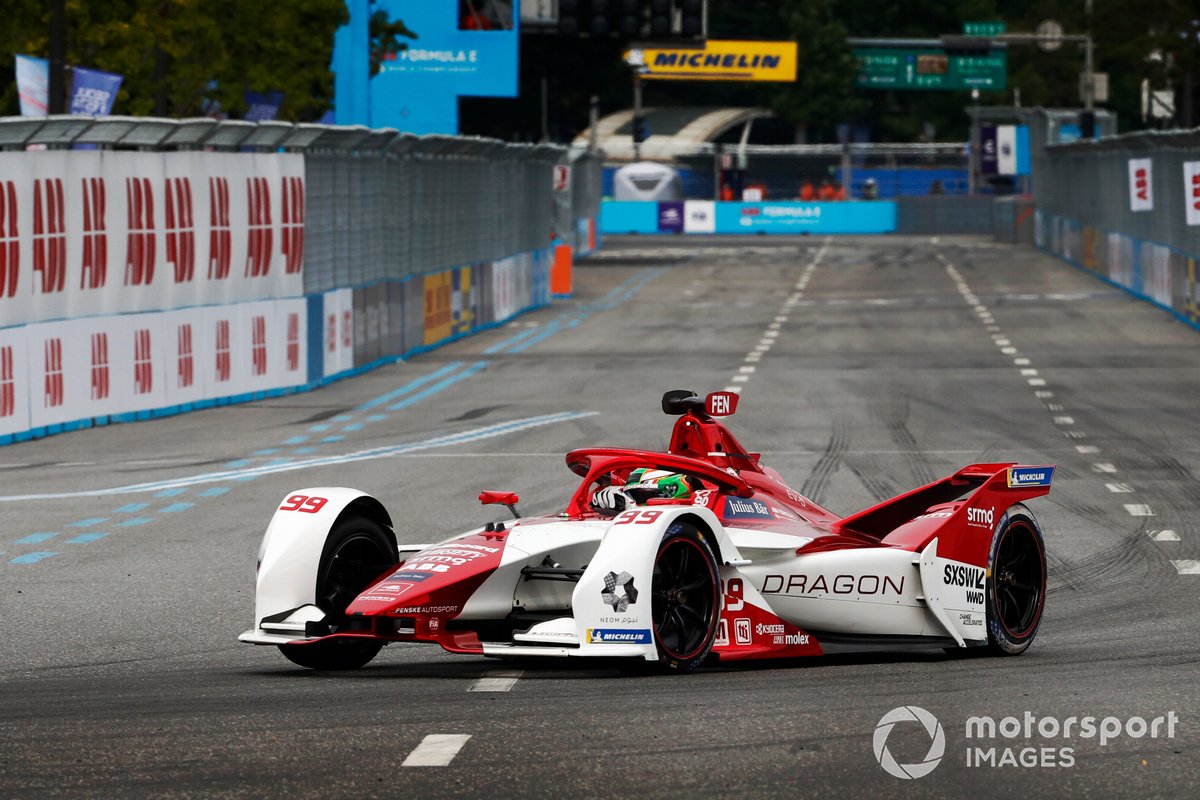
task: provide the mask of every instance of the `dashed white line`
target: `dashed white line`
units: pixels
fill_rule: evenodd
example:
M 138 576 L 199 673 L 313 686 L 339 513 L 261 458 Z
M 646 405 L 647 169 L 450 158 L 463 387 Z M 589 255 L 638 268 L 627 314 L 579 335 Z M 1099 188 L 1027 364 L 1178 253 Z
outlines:
M 743 366 L 739 368 L 739 372 L 745 374 L 751 374 L 755 372 L 756 368 L 753 366 Z
M 1011 346 L 1009 347 L 1003 347 L 1001 350 L 1002 353 L 1006 355 L 1014 355 L 1018 352 L 1016 348 Z
M 1038 399 L 1048 399 L 1054 397 L 1054 392 L 1047 390 L 1042 390 L 1038 391 L 1035 391 L 1034 394 Z
M 734 385 L 724 387 L 724 391 L 739 394 L 741 393 L 743 387 Z
M 1027 366 L 1031 364 L 1030 359 L 1021 357 L 1022 358 L 1013 358 L 1014 365 L 1019 366 Z
M 1092 445 L 1077 445 L 1076 450 L 1081 454 L 1096 454 L 1100 452 L 1099 447 Z
M 1091 464 L 1093 472 L 1111 474 L 1117 472 L 1117 470 L 1113 464 L 1108 462 L 1102 462 L 1098 463 Z
M 1006 347 L 1012 344 L 1010 340 L 1005 338 L 996 338 L 995 343 L 999 346 Z
M 1052 412 L 1059 412 L 1063 411 L 1064 407 L 1060 404 L 1056 403 L 1047 403 L 1047 409 Z
M 733 376 L 731 380 L 736 383 L 743 383 L 749 380 L 750 375 L 744 374 L 739 374 Z
M 1172 560 L 1171 562 L 1175 567 L 1180 575 L 1200 575 L 1200 561 L 1196 560 Z
M 509 692 L 522 676 L 522 670 L 515 671 L 490 671 L 473 683 L 469 688 L 469 692 Z
M 1179 542 L 1181 537 L 1173 530 L 1153 530 L 1147 531 L 1149 538 L 1154 541 L 1167 542 Z
M 404 767 L 433 766 L 448 766 L 472 735 L 468 734 L 431 734 L 426 736 L 416 748 L 410 752 L 400 766 Z
M 1125 504 L 1124 507 L 1127 512 L 1132 516 L 1139 517 L 1147 517 L 1156 516 L 1151 507 L 1145 504 Z
M 1055 425 L 1074 425 L 1075 423 L 1073 417 L 1069 416 L 1056 416 L 1052 418 Z
M 1042 378 L 1029 378 L 1027 381 L 1030 386 L 1046 386 L 1046 381 Z
M 1119 483 L 1106 483 L 1106 487 L 1110 492 L 1117 493 L 1133 493 L 1134 489 L 1127 484 Z
M 1037 369 L 1031 368 L 1023 368 L 1019 370 L 1020 375 L 1027 377 L 1036 376 L 1039 374 Z

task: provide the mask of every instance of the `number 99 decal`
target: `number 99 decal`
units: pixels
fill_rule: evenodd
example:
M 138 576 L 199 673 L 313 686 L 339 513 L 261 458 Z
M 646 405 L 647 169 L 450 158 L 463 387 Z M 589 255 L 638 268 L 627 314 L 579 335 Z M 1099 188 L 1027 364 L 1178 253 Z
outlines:
M 296 511 L 315 514 L 319 512 L 324 505 L 328 502 L 327 498 L 297 494 L 287 498 L 279 508 L 282 511 Z

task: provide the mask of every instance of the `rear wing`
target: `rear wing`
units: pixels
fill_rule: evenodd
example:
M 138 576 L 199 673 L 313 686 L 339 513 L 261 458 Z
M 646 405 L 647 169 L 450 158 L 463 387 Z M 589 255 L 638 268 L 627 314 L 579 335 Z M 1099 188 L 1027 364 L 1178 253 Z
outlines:
M 898 527 L 922 515 L 932 507 L 955 501 L 970 493 L 975 497 L 995 493 L 997 504 L 1007 506 L 1049 493 L 1055 468 L 1051 465 L 1022 465 L 1011 462 L 970 465 L 947 477 L 883 502 L 840 520 L 832 526 L 835 532 L 854 532 L 882 539 Z

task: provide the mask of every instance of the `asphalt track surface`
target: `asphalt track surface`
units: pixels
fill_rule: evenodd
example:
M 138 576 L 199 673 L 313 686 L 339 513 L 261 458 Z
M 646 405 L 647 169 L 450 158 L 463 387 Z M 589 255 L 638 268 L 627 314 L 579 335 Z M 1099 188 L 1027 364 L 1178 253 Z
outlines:
M 609 238 L 604 251 L 577 270 L 576 296 L 495 330 L 312 393 L 150 422 L 83 431 L 0 449 L 0 621 L 0 797 L 840 797 L 1193 796 L 1200 776 L 1200 554 L 1195 510 L 1200 496 L 1200 332 L 1048 256 L 972 238 L 697 239 Z M 235 641 L 251 624 L 254 559 L 262 531 L 280 497 L 301 486 L 348 485 L 371 491 L 391 508 L 402 542 L 433 541 L 497 516 L 472 500 L 480 488 L 517 490 L 525 514 L 557 511 L 575 482 L 561 460 L 568 449 L 590 445 L 665 446 L 671 423 L 658 409 L 665 389 L 741 387 L 743 400 L 732 430 L 800 490 L 842 514 L 975 462 L 1007 459 L 1059 465 L 1052 494 L 1030 503 L 1046 532 L 1051 588 L 1040 636 L 1024 657 L 1001 659 L 906 653 L 704 669 L 690 676 L 627 675 L 609 665 L 558 661 L 509 663 L 446 654 L 427 646 L 392 645 L 361 672 L 322 675 L 292 667 L 276 650 Z M 926 777 L 903 781 L 883 772 L 872 750 L 876 725 L 889 710 L 910 704 L 931 711 L 944 727 L 945 757 Z M 982 742 L 964 737 L 968 716 L 1024 717 L 1178 717 L 1172 737 L 1058 738 L 1023 732 Z M 1072 766 L 966 766 L 968 747 L 1015 751 L 1044 747 Z M 899 764 L 921 762 L 932 740 L 917 723 L 899 723 L 885 743 Z M 402 766 L 431 735 L 454 735 L 448 766 Z M 375 447 L 392 447 L 388 456 L 355 461 L 337 457 Z M 87 494 L 148 483 L 151 490 Z

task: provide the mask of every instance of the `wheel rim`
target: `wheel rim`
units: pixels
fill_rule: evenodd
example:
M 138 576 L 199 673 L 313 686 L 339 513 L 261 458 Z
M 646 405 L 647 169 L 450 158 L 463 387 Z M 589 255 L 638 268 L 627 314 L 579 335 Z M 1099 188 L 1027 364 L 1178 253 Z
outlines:
M 660 550 L 654 566 L 652 600 L 652 614 L 657 642 L 664 651 L 673 658 L 684 660 L 693 657 L 703 650 L 714 622 L 716 603 L 713 576 L 701 544 L 687 539 L 676 539 Z
M 377 540 L 367 533 L 354 533 L 340 542 L 332 554 L 317 592 L 317 605 L 328 613 L 341 615 L 351 602 L 392 564 L 390 556 Z
M 1035 533 L 1029 525 L 1023 522 L 1015 522 L 1006 528 L 997 549 L 993 578 L 993 597 L 998 621 L 1010 636 L 1017 639 L 1026 637 L 1037 627 L 1043 604 L 1044 564 L 1041 545 Z

